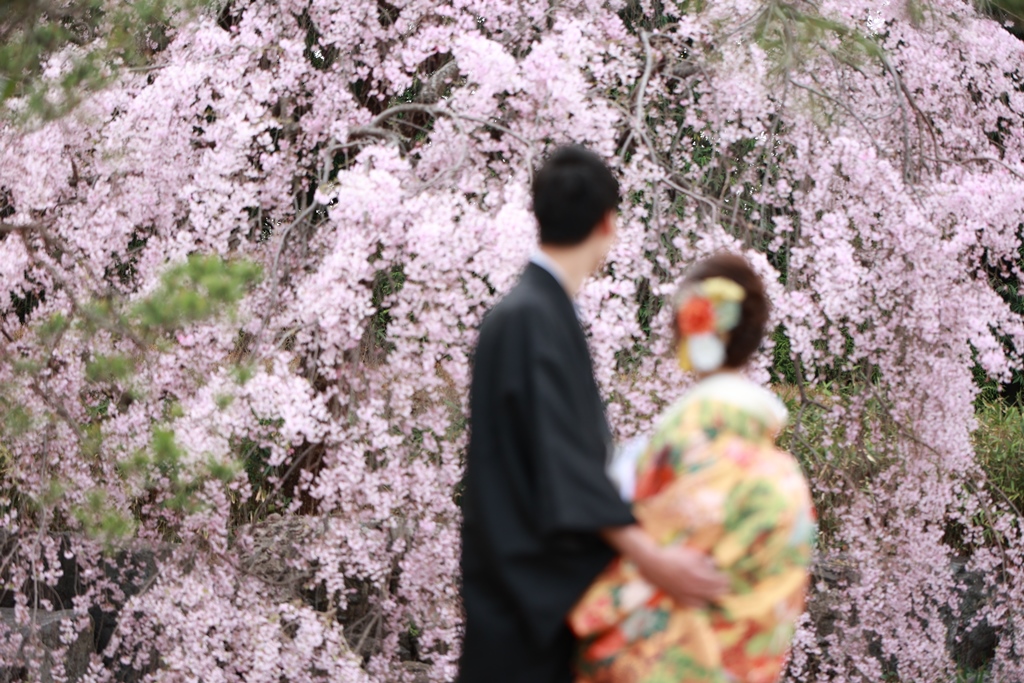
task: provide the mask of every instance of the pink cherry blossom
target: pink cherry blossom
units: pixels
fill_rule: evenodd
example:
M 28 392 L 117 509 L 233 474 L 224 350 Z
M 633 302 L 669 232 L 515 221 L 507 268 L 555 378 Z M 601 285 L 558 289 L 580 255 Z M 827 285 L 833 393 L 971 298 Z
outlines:
M 126 603 L 106 654 L 156 680 L 388 681 L 413 678 L 408 658 L 428 664 L 430 680 L 453 681 L 459 648 L 458 505 L 472 349 L 481 315 L 514 283 L 536 239 L 528 198 L 531 171 L 552 146 L 573 140 L 606 156 L 622 180 L 620 240 L 578 300 L 611 421 L 620 439 L 638 435 L 688 384 L 673 362 L 668 299 L 689 263 L 720 249 L 744 251 L 764 280 L 807 385 L 842 370 L 846 384 L 824 409 L 825 432 L 802 451 L 827 463 L 842 450 L 885 464 L 862 482 L 822 476 L 814 482 L 817 495 L 835 500 L 840 525 L 819 559 L 853 568 L 838 586 L 819 587 L 834 611 L 830 635 L 808 616 L 794 640 L 790 681 L 876 681 L 894 665 L 901 680 L 949 680 L 956 675 L 943 610 L 959 606 L 946 528 L 955 524 L 990 597 L 976 617 L 999 629 L 994 680 L 1022 680 L 1024 554 L 1018 521 L 986 489 L 972 446 L 975 363 L 997 380 L 1019 367 L 1024 325 L 999 294 L 997 276 L 1018 277 L 1024 205 L 1024 44 L 960 0 L 913 3 L 865 0 L 794 5 L 737 0 L 690 4 L 664 17 L 652 2 L 445 0 L 247 0 L 179 27 L 150 69 L 127 71 L 60 121 L 0 129 L 0 276 L 9 295 L 0 300 L 0 401 L 23 408 L 31 429 L 0 428 L 0 523 L 18 542 L 4 569 L 9 584 L 59 581 L 61 552 L 75 552 L 89 587 L 72 605 L 84 628 L 90 605 L 126 600 L 105 569 L 102 539 L 87 535 L 80 513 L 100 493 L 104 506 L 134 520 L 126 548 L 162 548 L 159 573 Z M 127 307 L 158 290 L 165 269 L 196 252 L 257 262 L 264 277 L 231 314 L 189 325 L 158 349 L 141 350 L 114 332 L 71 326 L 51 345 L 39 329 L 57 314 L 77 320 L 88 302 L 115 299 Z M 305 591 L 287 589 L 243 563 L 263 528 L 236 517 L 242 501 L 263 500 L 299 535 L 284 560 Z M 178 474 L 133 471 L 124 464 L 151 450 L 156 430 L 171 430 L 182 455 Z M 101 390 L 88 376 L 96 354 L 138 357 L 131 377 Z M 257 451 L 267 477 L 211 478 L 210 465 L 233 466 Z M 199 481 L 187 507 L 173 507 L 174 476 Z M 20 634 L 0 630 L 3 661 L 19 652 Z M 748 371 L 768 381 L 771 344 Z M 17 594 L 18 615 L 51 607 Z M 87 680 L 112 680 L 98 656 Z M 71 531 L 71 549 L 61 548 L 59 530 Z M 43 293 L 26 319 L 23 301 Z

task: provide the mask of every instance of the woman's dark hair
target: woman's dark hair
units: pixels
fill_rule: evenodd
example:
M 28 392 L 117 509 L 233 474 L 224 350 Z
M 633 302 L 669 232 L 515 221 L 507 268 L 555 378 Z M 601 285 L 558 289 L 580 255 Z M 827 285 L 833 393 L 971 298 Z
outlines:
M 541 244 L 573 246 L 586 240 L 609 211 L 617 209 L 620 203 L 619 184 L 612 172 L 599 156 L 579 146 L 565 146 L 554 151 L 536 174 L 532 184 L 533 210 L 539 224 Z
M 726 346 L 725 367 L 739 368 L 746 364 L 759 348 L 764 336 L 770 313 L 770 306 L 763 282 L 744 257 L 731 253 L 721 252 L 697 263 L 689 269 L 681 285 L 680 289 L 708 279 L 719 277 L 733 281 L 745 290 L 746 295 L 741 305 L 741 316 L 737 327 L 730 332 Z M 680 333 L 674 317 L 674 331 L 677 341 Z

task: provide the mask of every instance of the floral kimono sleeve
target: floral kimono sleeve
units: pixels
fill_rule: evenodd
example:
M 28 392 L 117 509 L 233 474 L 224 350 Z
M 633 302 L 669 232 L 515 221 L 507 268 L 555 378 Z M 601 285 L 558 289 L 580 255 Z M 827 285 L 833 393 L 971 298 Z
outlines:
M 634 511 L 642 525 L 661 546 L 684 542 L 691 526 L 685 515 L 665 513 L 669 508 L 677 513 L 685 511 L 672 501 L 684 500 L 691 495 L 692 486 L 706 483 L 706 475 L 715 471 L 713 467 L 707 472 L 696 472 L 708 468 L 705 461 L 694 466 L 693 453 L 704 451 L 710 442 L 709 435 L 700 424 L 703 413 L 697 410 L 677 408 L 664 416 L 637 463 Z M 569 624 L 578 637 L 583 637 L 613 628 L 639 609 L 657 604 L 665 596 L 644 579 L 632 562 L 617 558 L 596 580 L 570 613 Z
M 652 585 L 642 578 L 632 562 L 617 559 L 595 582 L 570 613 L 569 625 L 577 637 L 584 638 L 613 628 L 632 612 L 648 603 L 659 594 Z
M 642 607 L 658 595 L 654 587 L 642 577 L 634 563 L 619 556 L 598 577 L 569 614 L 569 625 L 578 637 L 583 638 L 612 628 L 637 608 Z M 658 476 L 656 472 L 647 472 L 646 477 Z
M 815 533 L 815 524 L 812 503 L 799 468 L 788 453 L 776 452 L 773 457 L 761 462 L 762 467 L 769 466 L 771 471 L 744 479 L 731 490 L 725 502 L 722 534 L 710 551 L 717 565 L 724 570 L 731 582 L 729 594 L 720 601 L 722 609 L 727 618 L 736 620 L 751 619 L 757 620 L 794 598 L 802 603 Z

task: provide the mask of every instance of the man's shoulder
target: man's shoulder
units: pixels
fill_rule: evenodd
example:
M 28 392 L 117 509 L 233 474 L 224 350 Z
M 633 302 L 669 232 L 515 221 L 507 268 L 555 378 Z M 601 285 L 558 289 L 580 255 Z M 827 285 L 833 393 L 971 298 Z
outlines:
M 544 292 L 539 290 L 529 279 L 523 278 L 498 302 L 484 318 L 483 327 L 503 326 L 509 324 L 518 324 L 541 320 L 551 312 L 552 306 L 550 299 Z

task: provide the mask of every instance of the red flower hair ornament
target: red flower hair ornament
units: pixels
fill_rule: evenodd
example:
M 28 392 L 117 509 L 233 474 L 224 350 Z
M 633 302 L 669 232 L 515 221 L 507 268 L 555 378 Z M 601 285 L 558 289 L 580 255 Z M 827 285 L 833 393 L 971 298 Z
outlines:
M 738 326 L 741 318 L 741 304 L 746 296 L 745 290 L 735 282 L 726 278 L 716 277 L 700 281 L 686 288 L 681 292 L 676 304 L 676 324 L 679 335 L 678 358 L 680 366 L 684 371 L 713 372 L 721 368 L 726 358 L 726 345 L 729 333 Z

